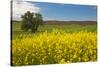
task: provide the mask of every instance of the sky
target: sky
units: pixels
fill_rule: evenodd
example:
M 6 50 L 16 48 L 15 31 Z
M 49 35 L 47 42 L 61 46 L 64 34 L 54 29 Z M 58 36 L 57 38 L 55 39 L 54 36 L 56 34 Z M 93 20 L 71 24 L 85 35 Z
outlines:
M 52 20 L 67 21 L 96 21 L 97 19 L 97 7 L 95 6 L 85 5 L 81 5 L 67 4 L 55 3 L 51 3 L 37 2 L 33 2 L 29 1 L 31 2 L 27 1 L 14 1 L 13 4 L 13 20 L 21 20 L 20 16 L 21 18 L 21 14 L 22 15 L 26 12 L 28 11 L 36 13 L 41 13 L 43 17 L 43 20 Z

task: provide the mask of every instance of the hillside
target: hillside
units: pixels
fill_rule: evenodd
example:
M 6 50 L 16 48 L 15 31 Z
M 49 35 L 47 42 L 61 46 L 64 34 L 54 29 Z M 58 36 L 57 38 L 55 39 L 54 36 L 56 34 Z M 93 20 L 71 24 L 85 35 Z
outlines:
M 92 25 L 97 24 L 97 21 L 60 21 L 54 20 L 50 20 L 48 21 L 44 21 L 44 25 L 68 25 L 73 24 L 86 25 Z M 20 22 L 22 21 L 13 20 L 13 22 Z
M 66 25 L 73 24 L 86 25 L 90 25 L 97 24 L 97 21 L 44 21 L 44 24 L 49 25 Z

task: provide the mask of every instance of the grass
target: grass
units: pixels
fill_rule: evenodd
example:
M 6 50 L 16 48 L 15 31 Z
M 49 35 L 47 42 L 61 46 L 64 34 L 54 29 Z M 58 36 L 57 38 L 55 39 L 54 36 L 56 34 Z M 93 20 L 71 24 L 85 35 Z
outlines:
M 97 26 L 95 25 L 83 25 L 74 24 L 70 25 L 48 25 L 40 26 L 38 29 L 39 33 L 46 31 L 50 32 L 54 29 L 64 30 L 64 31 L 68 33 L 72 33 L 81 31 L 85 30 L 83 31 L 93 32 L 97 32 Z M 19 35 L 22 34 L 32 35 L 34 33 L 30 32 L 26 32 L 21 30 L 21 23 L 19 22 L 13 22 L 12 25 L 12 31 L 13 35 L 12 33 L 13 37 L 14 38 Z M 37 32 L 37 34 L 38 34 L 38 33 Z

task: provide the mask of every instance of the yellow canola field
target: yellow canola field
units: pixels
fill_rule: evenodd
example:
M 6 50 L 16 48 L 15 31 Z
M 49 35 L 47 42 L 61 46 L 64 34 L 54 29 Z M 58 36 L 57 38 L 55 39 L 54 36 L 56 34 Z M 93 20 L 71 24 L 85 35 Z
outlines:
M 46 31 L 42 33 L 38 34 L 34 34 L 30 36 L 24 35 L 20 35 L 14 39 L 12 41 L 12 61 L 13 65 L 24 65 L 35 64 L 33 65 L 42 64 L 57 64 L 70 63 L 79 62 L 96 61 L 97 59 L 97 33 L 93 32 L 82 31 L 74 33 L 67 33 L 63 31 L 55 30 L 51 31 L 53 32 L 48 32 Z

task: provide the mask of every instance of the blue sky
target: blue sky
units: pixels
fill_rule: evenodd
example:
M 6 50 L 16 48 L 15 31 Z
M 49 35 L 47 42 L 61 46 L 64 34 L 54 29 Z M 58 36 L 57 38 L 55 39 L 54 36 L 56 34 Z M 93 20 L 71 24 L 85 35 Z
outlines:
M 84 21 L 89 20 L 92 21 L 90 20 L 94 21 L 97 20 L 97 16 L 96 12 L 97 14 L 97 10 L 96 6 L 84 5 L 79 5 L 65 4 L 51 3 L 36 2 L 32 2 L 33 4 L 37 4 L 35 5 L 40 8 L 40 12 L 43 16 L 44 20 L 57 20 L 72 21 Z
M 67 4 L 55 3 L 38 2 L 24 1 L 16 1 L 14 2 L 13 3 L 13 19 L 17 20 L 21 20 L 21 14 L 22 16 L 25 12 L 29 11 L 33 12 L 38 13 L 38 12 L 42 14 L 44 20 L 54 20 L 69 21 L 96 21 L 97 19 L 97 8 L 96 6 L 84 5 Z

